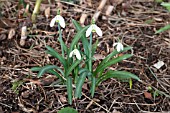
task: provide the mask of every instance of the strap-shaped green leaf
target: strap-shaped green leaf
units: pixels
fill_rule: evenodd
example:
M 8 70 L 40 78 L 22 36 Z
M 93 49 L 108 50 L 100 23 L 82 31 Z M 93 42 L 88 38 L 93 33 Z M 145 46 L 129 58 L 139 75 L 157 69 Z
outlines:
M 159 33 L 169 30 L 170 30 L 170 24 L 168 25 L 167 25 L 163 27 L 156 31 L 156 34 Z
M 50 69 L 52 70 L 48 70 L 47 73 L 50 73 L 56 76 L 61 80 L 64 81 L 64 78 L 60 76 L 63 76 L 57 73 L 59 72 L 54 71 L 56 70 Z M 30 71 L 39 71 L 44 67 L 34 67 L 30 69 L 32 70 Z M 61 69 L 60 70 L 61 72 Z
M 77 98 L 81 98 L 82 92 L 82 87 L 84 82 L 86 78 L 87 72 L 85 72 L 81 74 L 76 84 L 75 97 Z
M 170 3 L 166 2 L 162 2 L 161 5 L 165 7 L 166 7 L 166 8 L 170 13 Z
M 59 53 L 49 46 L 46 46 L 47 50 L 48 49 L 47 53 L 53 56 L 59 60 L 63 65 L 66 69 L 67 68 L 66 61 Z
M 82 35 L 81 39 L 82 41 L 85 54 L 88 55 L 89 53 L 89 48 L 88 50 L 89 43 L 85 35 L 86 34 Z M 72 21 L 74 25 L 75 26 L 77 31 L 79 31 L 83 29 L 83 27 L 81 27 L 81 26 L 76 20 L 72 19 Z
M 78 113 L 75 109 L 68 107 L 64 107 L 66 108 L 62 108 L 62 109 L 57 112 L 59 113 Z
M 124 79 L 131 79 L 131 78 L 139 81 L 140 79 L 135 75 L 129 72 L 123 71 L 113 71 L 111 70 L 109 71 L 105 74 L 103 76 L 99 77 L 96 83 L 96 85 L 97 85 L 103 81 L 108 79 L 111 78 Z
M 92 76 L 91 85 L 91 90 L 90 88 L 91 94 L 91 96 L 94 97 L 95 90 L 96 86 L 96 80 L 95 76 Z
M 82 60 L 81 58 L 81 60 L 77 60 L 74 62 L 73 63 L 68 69 L 67 71 L 66 69 L 66 77 L 70 75 L 69 74 L 74 70 L 72 69 L 76 69 L 74 68 L 79 65 Z
M 121 52 L 123 52 L 127 51 L 133 48 L 129 46 L 130 47 L 126 47 L 122 50 L 124 51 L 117 52 L 119 51 L 115 50 L 106 57 L 105 56 L 105 60 L 104 58 L 103 61 L 97 66 L 100 67 L 104 64 L 108 62 L 111 58 L 114 58 L 112 57 Z
M 64 77 L 64 73 L 63 72 L 58 66 L 54 65 L 48 65 L 43 67 L 42 67 L 37 76 L 40 77 L 46 72 L 47 72 L 53 69 L 57 69 Z
M 125 54 L 125 55 L 117 57 L 118 58 L 114 58 L 105 63 L 101 66 L 98 66 L 95 71 L 93 75 L 96 76 L 98 72 L 102 71 L 108 67 L 121 61 L 131 57 L 133 55 L 131 54 Z
M 78 32 L 73 39 L 71 44 L 70 47 L 69 54 L 74 48 L 74 47 L 82 36 L 83 36 L 85 32 L 89 26 L 87 26 L 85 27 L 79 31 Z
M 66 81 L 67 86 L 67 90 L 68 98 L 68 102 L 71 106 L 72 102 L 72 89 L 73 91 L 72 84 L 72 79 L 69 75 L 67 78 L 67 83 Z

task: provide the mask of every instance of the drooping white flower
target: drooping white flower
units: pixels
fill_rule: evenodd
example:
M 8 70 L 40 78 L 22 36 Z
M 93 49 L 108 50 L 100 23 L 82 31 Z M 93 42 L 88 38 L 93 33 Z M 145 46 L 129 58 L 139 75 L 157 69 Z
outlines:
M 122 43 L 118 42 L 116 43 L 114 43 L 113 46 L 116 46 L 117 51 L 120 52 L 122 50 L 123 50 L 124 47 L 123 47 Z
M 65 28 L 65 22 L 64 18 L 60 15 L 56 15 L 51 21 L 50 23 L 50 27 L 53 27 L 55 23 L 55 22 L 59 23 L 62 28 Z
M 79 51 L 77 50 L 79 49 L 74 49 L 74 50 L 70 52 L 69 57 L 72 57 L 74 54 L 78 60 L 81 60 L 81 56 Z
M 89 35 L 93 32 L 95 32 L 100 36 L 102 36 L 102 32 L 100 28 L 95 24 L 91 23 L 93 24 L 87 29 L 86 33 L 86 37 L 91 36 Z

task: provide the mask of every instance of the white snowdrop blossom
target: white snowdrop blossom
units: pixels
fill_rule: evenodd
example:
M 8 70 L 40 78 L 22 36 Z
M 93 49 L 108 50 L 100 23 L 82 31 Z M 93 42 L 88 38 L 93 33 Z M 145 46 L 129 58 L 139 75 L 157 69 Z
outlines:
M 123 47 L 122 43 L 118 42 L 116 43 L 114 43 L 113 46 L 116 46 L 117 51 L 120 52 L 122 50 L 123 50 L 124 47 Z
M 86 37 L 91 36 L 89 35 L 93 32 L 95 32 L 100 36 L 102 36 L 102 32 L 100 28 L 95 24 L 93 24 L 87 29 L 86 33 Z
M 55 23 L 55 22 L 59 23 L 62 28 L 65 28 L 65 22 L 64 18 L 60 15 L 56 15 L 51 21 L 50 23 L 50 27 L 53 27 Z
M 72 57 L 74 54 L 78 60 L 81 60 L 81 56 L 79 51 L 77 50 L 79 49 L 74 49 L 71 53 L 70 51 L 69 57 Z

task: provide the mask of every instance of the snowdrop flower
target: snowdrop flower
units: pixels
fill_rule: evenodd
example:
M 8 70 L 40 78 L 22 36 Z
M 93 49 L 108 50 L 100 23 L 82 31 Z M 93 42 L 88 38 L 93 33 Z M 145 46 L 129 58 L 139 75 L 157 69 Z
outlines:
M 123 47 L 122 43 L 118 42 L 116 43 L 114 43 L 113 46 L 116 46 L 117 51 L 120 52 L 122 50 L 123 50 L 124 47 Z
M 100 36 L 102 36 L 102 32 L 100 28 L 95 24 L 93 20 L 92 19 L 92 23 L 91 26 L 87 29 L 86 33 L 86 37 L 91 36 L 89 35 L 93 32 L 95 32 Z
M 81 60 L 81 56 L 79 51 L 77 50 L 79 49 L 74 49 L 71 53 L 70 51 L 69 57 L 72 57 L 74 54 L 78 60 Z
M 55 23 L 55 22 L 59 23 L 61 27 L 65 28 L 65 22 L 64 18 L 60 15 L 56 15 L 51 21 L 50 23 L 50 27 L 53 27 Z

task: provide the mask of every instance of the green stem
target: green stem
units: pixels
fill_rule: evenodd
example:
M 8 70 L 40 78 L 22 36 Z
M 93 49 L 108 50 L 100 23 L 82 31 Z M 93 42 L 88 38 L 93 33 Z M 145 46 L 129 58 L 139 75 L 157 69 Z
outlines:
M 92 32 L 90 35 L 90 40 L 89 53 L 89 71 L 92 72 Z
M 39 11 L 42 0 L 36 0 L 36 2 L 33 13 L 32 12 L 32 17 L 31 18 L 33 23 L 36 22 L 36 18 Z
M 59 41 L 61 45 L 62 55 L 63 59 L 64 57 L 64 48 L 62 47 L 64 47 L 62 39 L 62 34 L 61 29 L 59 23 L 58 24 L 59 36 Z

